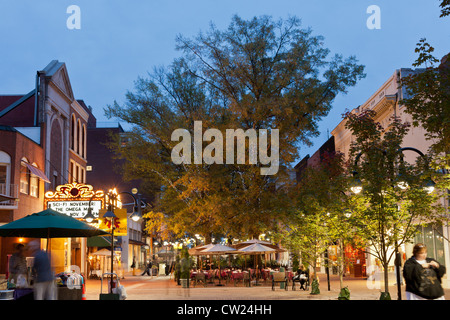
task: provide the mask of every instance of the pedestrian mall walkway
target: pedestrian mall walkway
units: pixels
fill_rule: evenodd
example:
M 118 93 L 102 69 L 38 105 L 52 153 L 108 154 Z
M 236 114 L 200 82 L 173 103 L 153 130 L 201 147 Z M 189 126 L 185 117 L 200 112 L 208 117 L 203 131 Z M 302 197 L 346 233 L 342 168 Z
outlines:
M 257 286 L 253 282 L 251 287 L 244 286 L 241 281 L 235 285 L 232 281 L 228 283 L 221 281 L 222 286 L 218 286 L 218 279 L 213 283 L 208 283 L 205 288 L 201 283 L 195 287 L 191 285 L 190 288 L 183 288 L 175 283 L 172 276 L 141 276 L 139 272 L 134 276 L 130 273 L 125 275 L 124 279 L 120 279 L 120 284 L 125 287 L 127 295 L 127 300 L 337 300 L 340 291 L 339 278 L 335 275 L 330 275 L 330 291 L 328 291 L 327 278 L 325 274 L 319 274 L 320 287 L 320 294 L 316 295 L 310 295 L 310 286 L 307 291 L 299 290 L 299 283 L 295 285 L 296 290 L 292 291 L 292 284 L 288 285 L 288 290 L 281 289 L 279 284 L 275 284 L 275 289 L 273 292 L 271 281 L 268 281 Z M 348 286 L 351 300 L 379 300 L 380 293 L 384 287 L 382 282 L 380 289 L 374 288 L 375 283 L 368 282 L 366 278 L 362 278 L 344 277 L 344 286 Z M 86 296 L 87 300 L 99 300 L 101 284 L 101 280 L 93 280 L 89 279 L 86 283 Z M 392 300 L 397 300 L 397 286 L 392 282 L 389 289 Z M 107 293 L 108 287 L 108 281 L 104 278 L 102 287 L 103 293 Z M 450 300 L 450 289 L 445 289 L 446 298 Z M 403 284 L 402 289 L 402 300 L 405 300 L 405 287 Z

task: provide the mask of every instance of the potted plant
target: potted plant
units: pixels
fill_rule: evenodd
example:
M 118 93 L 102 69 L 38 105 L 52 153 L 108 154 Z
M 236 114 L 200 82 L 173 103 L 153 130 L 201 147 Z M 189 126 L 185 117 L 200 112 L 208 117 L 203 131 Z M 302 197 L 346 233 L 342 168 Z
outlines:
M 190 272 L 191 267 L 191 263 L 189 255 L 187 248 L 183 248 L 181 253 L 180 268 L 180 282 L 183 288 L 189 288 Z

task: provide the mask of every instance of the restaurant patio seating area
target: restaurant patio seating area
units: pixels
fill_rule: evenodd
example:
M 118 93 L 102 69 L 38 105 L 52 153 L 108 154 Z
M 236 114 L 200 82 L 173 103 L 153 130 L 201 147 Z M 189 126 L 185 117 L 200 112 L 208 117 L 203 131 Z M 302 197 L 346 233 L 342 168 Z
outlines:
M 289 270 L 285 272 L 284 268 L 274 268 L 266 267 L 266 260 L 261 259 L 265 255 L 267 256 L 286 251 L 269 242 L 254 239 L 229 246 L 218 244 L 208 244 L 189 249 L 189 254 L 197 258 L 196 268 L 190 271 L 190 287 L 195 287 L 201 284 L 203 287 L 214 286 L 232 286 L 236 287 L 240 286 L 244 287 L 259 286 L 271 286 L 273 278 L 281 277 L 286 279 L 287 283 L 291 283 L 294 276 L 293 272 Z M 241 257 L 244 262 L 241 261 L 241 267 L 237 267 L 232 261 L 233 257 Z M 217 260 L 212 263 L 214 256 Z M 282 273 L 284 275 L 277 276 Z
M 262 286 L 272 287 L 274 278 L 278 284 L 280 278 L 285 279 L 286 287 L 292 287 L 294 274 L 292 271 L 280 271 L 280 269 L 272 269 L 270 268 L 258 270 L 250 268 L 246 269 L 237 269 L 227 268 L 222 270 L 217 269 L 205 270 L 192 270 L 190 273 L 190 287 L 194 288 L 198 286 L 207 287 L 212 287 L 220 285 L 223 286 L 243 287 Z

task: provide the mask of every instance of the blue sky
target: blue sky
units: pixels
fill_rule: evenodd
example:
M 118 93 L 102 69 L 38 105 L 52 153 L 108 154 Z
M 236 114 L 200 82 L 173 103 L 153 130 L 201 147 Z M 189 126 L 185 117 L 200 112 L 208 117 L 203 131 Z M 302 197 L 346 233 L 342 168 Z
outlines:
M 355 55 L 361 64 L 365 64 L 367 77 L 350 89 L 347 95 L 340 95 L 336 98 L 332 112 L 318 124 L 322 135 L 313 140 L 314 146 L 300 148 L 300 157 L 311 154 L 327 140 L 327 130 L 331 131 L 342 119 L 341 114 L 346 110 L 360 105 L 400 67 L 410 67 L 416 58 L 414 48 L 419 39 L 424 37 L 436 48 L 435 55 L 440 58 L 450 51 L 450 17 L 440 18 L 439 0 L 340 0 L 310 1 L 298 0 L 230 0 L 226 1 L 208 0 L 135 0 L 129 1 L 107 0 L 84 1 L 76 0 L 21 0 L 0 0 L 0 94 L 24 94 L 33 89 L 36 71 L 42 69 L 52 60 L 57 59 L 66 63 L 75 96 L 92 106 L 98 121 L 109 121 L 104 115 L 103 108 L 115 100 L 122 102 L 126 91 L 132 89 L 138 76 L 144 76 L 155 67 L 168 65 L 181 54 L 175 50 L 175 35 L 194 36 L 201 30 L 207 30 L 211 21 L 219 28 L 227 28 L 234 13 L 246 19 L 261 15 L 270 15 L 277 19 L 294 15 L 302 19 L 302 28 L 310 27 L 315 35 L 321 35 L 325 37 L 324 45 L 331 50 L 331 54 L 339 53 L 345 56 Z M 81 30 L 69 30 L 65 24 L 70 15 L 66 11 L 71 4 L 81 8 Z M 370 5 L 378 5 L 381 10 L 381 29 L 370 30 L 365 26 L 370 14 L 365 12 Z

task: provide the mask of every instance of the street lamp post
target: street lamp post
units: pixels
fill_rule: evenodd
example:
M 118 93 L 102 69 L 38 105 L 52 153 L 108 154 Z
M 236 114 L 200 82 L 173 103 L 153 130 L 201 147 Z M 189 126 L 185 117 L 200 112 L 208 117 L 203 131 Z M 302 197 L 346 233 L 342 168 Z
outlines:
M 108 196 L 108 211 L 102 216 L 111 222 L 111 272 L 110 289 L 110 293 L 112 293 L 113 285 L 113 274 L 114 252 L 114 238 L 115 220 L 117 217 L 114 213 L 114 203 L 110 200 L 116 200 L 119 194 L 128 194 L 132 196 L 134 200 L 134 208 L 133 212 L 130 217 L 135 222 L 139 221 L 141 215 L 140 194 L 139 197 L 139 206 L 137 200 L 133 193 L 124 191 L 117 194 L 109 193 Z M 91 202 L 93 198 L 91 198 L 89 202 L 88 208 L 88 212 L 84 218 L 88 223 L 92 222 L 95 217 L 92 213 Z M 133 189 L 134 190 L 137 194 L 137 189 Z
M 398 300 L 401 300 L 401 277 L 400 273 L 401 259 L 402 259 L 398 249 L 399 246 L 396 238 L 395 243 L 395 257 L 394 264 L 396 272 L 397 290 Z M 358 172 L 354 170 L 353 174 L 354 180 L 351 190 L 356 194 L 362 192 L 362 185 L 361 181 L 357 178 Z M 396 153 L 400 155 L 401 160 L 403 163 L 403 151 L 411 151 L 415 152 L 421 156 L 425 161 L 425 155 L 419 150 L 415 148 L 409 147 L 399 148 Z M 426 192 L 429 193 L 433 192 L 435 184 L 430 178 L 423 187 Z M 397 185 L 402 189 L 408 188 L 408 184 L 406 182 L 402 182 Z M 357 155 L 355 159 L 355 168 L 362 154 L 362 152 Z M 388 153 L 384 150 L 381 150 L 384 156 Z
M 110 203 L 109 208 L 109 210 L 102 216 L 111 222 L 111 270 L 110 289 L 110 293 L 112 293 L 113 285 L 113 272 L 114 252 L 114 237 L 115 221 L 113 221 L 117 218 L 113 211 L 112 205 Z

